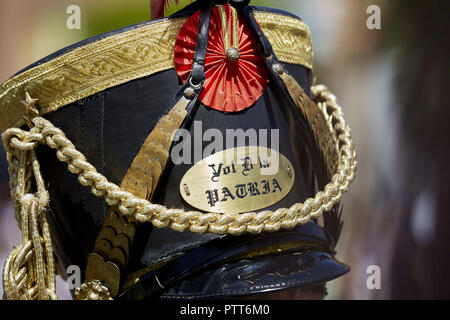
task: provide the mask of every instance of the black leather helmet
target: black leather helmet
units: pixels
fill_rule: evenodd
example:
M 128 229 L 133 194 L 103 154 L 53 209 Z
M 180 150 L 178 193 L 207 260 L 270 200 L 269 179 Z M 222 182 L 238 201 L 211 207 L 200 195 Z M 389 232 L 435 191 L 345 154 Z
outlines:
M 69 266 L 76 265 L 83 269 L 82 285 L 74 295 L 79 299 L 174 299 L 234 297 L 321 284 L 347 273 L 350 268 L 335 258 L 335 246 L 342 227 L 339 200 L 353 178 L 356 162 L 351 136 L 335 98 L 324 86 L 312 86 L 312 50 L 309 29 L 298 17 L 280 10 L 250 6 L 247 1 L 198 1 L 172 16 L 154 20 L 96 36 L 56 52 L 21 71 L 0 87 L 0 126 L 10 168 L 11 191 L 18 219 L 25 235 L 22 242 L 10 255 L 4 269 L 5 297 L 10 298 L 54 298 L 54 263 L 63 275 Z M 205 140 L 204 132 L 209 129 L 226 137 L 230 129 L 243 133 L 245 138 L 234 137 L 232 147 L 211 150 L 211 138 Z M 279 157 L 277 171 L 265 175 L 259 168 L 275 165 L 258 153 L 263 150 Z M 234 156 L 239 151 L 247 152 L 243 162 L 223 163 L 221 156 L 230 151 Z M 245 133 L 250 131 L 276 134 L 268 141 L 259 136 L 255 144 Z M 25 257 L 32 247 L 36 260 L 43 268 L 33 267 Z M 34 274 L 21 282 L 15 280 L 20 272 Z M 44 244 L 33 241 L 33 235 L 41 236 Z M 193 162 L 179 162 L 190 154 Z M 323 212 L 323 224 L 316 220 Z M 52 250 L 58 259 L 53 261 Z

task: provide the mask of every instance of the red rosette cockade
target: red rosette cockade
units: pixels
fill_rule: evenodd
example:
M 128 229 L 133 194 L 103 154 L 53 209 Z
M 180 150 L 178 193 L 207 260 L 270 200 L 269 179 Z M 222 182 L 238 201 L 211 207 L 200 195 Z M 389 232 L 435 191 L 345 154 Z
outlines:
M 221 14 L 216 6 L 212 9 L 207 50 L 205 58 L 205 80 L 200 98 L 201 103 L 213 109 L 225 112 L 236 112 L 244 110 L 252 106 L 262 94 L 268 84 L 269 75 L 264 60 L 260 54 L 257 42 L 250 29 L 241 17 L 233 17 L 233 11 L 231 6 L 227 4 L 224 8 L 227 24 L 221 18 Z M 184 83 L 190 74 L 196 46 L 200 13 L 199 11 L 187 20 L 181 29 L 176 40 L 174 51 L 175 69 Z M 232 36 L 225 36 L 227 32 L 231 35 L 237 31 L 238 45 L 238 57 L 232 58 L 227 52 L 228 47 L 233 48 L 232 44 L 227 46 L 227 37 L 233 43 Z M 237 29 L 233 31 L 233 18 L 237 20 Z M 228 30 L 224 30 L 224 25 Z

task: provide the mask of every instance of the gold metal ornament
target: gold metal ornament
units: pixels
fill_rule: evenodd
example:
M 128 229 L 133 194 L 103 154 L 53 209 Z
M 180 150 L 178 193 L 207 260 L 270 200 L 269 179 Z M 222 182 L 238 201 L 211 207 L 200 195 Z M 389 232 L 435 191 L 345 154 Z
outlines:
M 76 300 L 113 300 L 109 292 L 108 288 L 104 286 L 102 282 L 97 280 L 93 280 L 82 284 L 81 287 L 75 290 L 75 294 Z
M 239 29 L 238 14 L 236 8 L 230 6 L 231 10 L 232 26 L 232 36 L 230 37 L 229 27 L 228 20 L 225 8 L 222 4 L 217 6 L 221 22 L 222 33 L 224 45 L 225 50 L 227 58 L 231 61 L 236 61 L 240 58 L 239 43 Z
M 161 118 L 145 140 L 138 153 L 134 159 L 121 184 L 121 187 L 139 197 L 145 199 L 151 199 L 161 175 L 168 161 L 170 148 L 172 144 L 174 136 L 184 120 L 187 114 L 186 108 L 191 101 L 183 96 L 168 113 L 168 114 Z
M 186 202 L 195 208 L 208 212 L 227 213 L 237 213 L 248 212 L 265 208 L 277 203 L 289 193 L 295 180 L 295 175 L 292 164 L 286 157 L 275 150 L 259 146 L 248 146 L 228 149 L 214 154 L 200 161 L 189 169 L 181 180 L 179 190 L 182 197 Z

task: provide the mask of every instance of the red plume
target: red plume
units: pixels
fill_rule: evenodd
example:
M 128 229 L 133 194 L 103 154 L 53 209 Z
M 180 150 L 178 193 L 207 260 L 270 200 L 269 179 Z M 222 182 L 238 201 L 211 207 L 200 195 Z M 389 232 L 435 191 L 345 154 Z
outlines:
M 184 0 L 186 1 L 180 0 L 150 0 L 151 18 L 151 19 L 162 18 L 164 17 L 166 11 L 173 9 L 180 5 L 180 9 L 190 3 L 194 1 L 195 0 Z
M 151 19 L 161 18 L 164 17 L 164 10 L 165 6 L 168 1 L 169 0 L 150 0 Z

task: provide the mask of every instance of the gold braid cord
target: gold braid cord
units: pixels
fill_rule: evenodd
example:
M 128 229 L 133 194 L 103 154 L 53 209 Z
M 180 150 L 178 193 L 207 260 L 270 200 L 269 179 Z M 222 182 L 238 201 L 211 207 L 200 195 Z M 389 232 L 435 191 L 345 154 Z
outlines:
M 45 208 L 48 204 L 48 195 L 45 189 L 34 151 L 39 144 L 45 145 L 57 151 L 56 155 L 60 161 L 67 163 L 69 171 L 77 175 L 80 183 L 90 188 L 96 196 L 103 197 L 109 205 L 118 207 L 121 214 L 131 217 L 140 222 L 150 222 L 156 227 L 161 228 L 168 227 L 179 232 L 188 230 L 195 233 L 207 233 L 240 235 L 244 233 L 258 234 L 264 231 L 271 232 L 292 228 L 299 224 L 303 224 L 329 210 L 340 201 L 354 177 L 357 161 L 350 130 L 345 121 L 340 107 L 336 101 L 336 97 L 324 86 L 320 85 L 312 88 L 313 97 L 325 119 L 329 130 L 336 144 L 338 160 L 330 182 L 312 198 L 307 199 L 304 203 L 297 203 L 288 208 L 281 208 L 275 211 L 252 212 L 237 214 L 208 213 L 178 209 L 170 209 L 162 205 L 154 204 L 120 188 L 98 172 L 75 147 L 62 131 L 44 118 L 37 117 L 32 120 L 34 127 L 28 131 L 15 128 L 7 129 L 3 135 L 3 143 L 7 152 L 10 171 L 10 180 L 13 199 L 16 201 L 16 213 L 19 217 L 23 235 L 23 241 L 9 256 L 5 264 L 3 279 L 6 297 L 11 299 L 22 298 L 56 298 L 54 280 L 54 265 L 48 228 L 45 218 Z M 30 176 L 34 176 L 37 192 L 33 194 L 26 193 L 29 188 Z
M 7 148 L 7 156 L 9 167 L 11 196 L 14 200 L 15 213 L 22 232 L 22 241 L 8 256 L 4 264 L 3 277 L 4 299 L 41 300 L 51 299 L 56 301 L 55 268 L 51 238 L 46 216 L 46 208 L 49 203 L 49 196 L 40 172 L 39 164 L 34 151 L 35 146 L 31 143 L 20 148 Z M 18 129 L 10 129 L 10 134 L 32 141 L 34 140 L 32 133 L 26 133 Z

